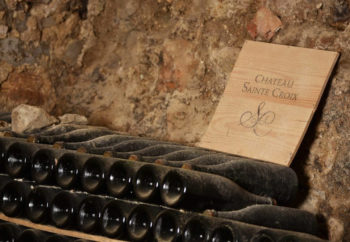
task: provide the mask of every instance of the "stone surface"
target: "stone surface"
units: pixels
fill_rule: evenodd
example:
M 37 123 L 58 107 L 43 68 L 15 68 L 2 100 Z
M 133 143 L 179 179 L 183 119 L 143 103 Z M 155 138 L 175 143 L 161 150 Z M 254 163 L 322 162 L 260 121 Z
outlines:
M 274 35 L 281 27 L 282 23 L 279 18 L 275 15 L 268 9 L 264 7 L 262 7 L 257 11 L 255 16 L 249 23 L 247 27 L 247 29 L 250 35 L 254 40 L 258 36 L 259 36 L 266 40 L 270 40 Z
M 23 133 L 49 126 L 58 122 L 56 118 L 50 115 L 44 110 L 41 108 L 24 104 L 22 104 L 13 109 L 11 116 L 11 120 L 12 118 L 11 125 L 12 131 L 19 133 Z
M 169 139 L 191 143 L 199 140 L 206 128 L 221 96 L 240 49 L 246 39 L 252 39 L 248 25 L 256 18 L 256 39 L 280 44 L 337 51 L 341 51 L 341 57 L 316 114 L 292 167 L 297 170 L 301 181 L 301 195 L 294 205 L 319 214 L 324 220 L 325 230 L 333 241 L 350 241 L 349 227 L 350 167 L 350 52 L 349 48 L 350 30 L 350 17 L 349 0 L 289 0 L 238 0 L 131 0 L 125 1 L 87 0 L 37 0 L 33 1 L 13 0 L 0 0 L 0 25 L 7 26 L 6 36 L 0 42 L 0 111 L 9 111 L 21 103 L 36 105 L 57 116 L 67 113 L 77 113 L 88 117 L 91 122 L 134 134 L 141 134 L 161 139 Z M 281 30 L 275 32 L 280 23 L 277 18 L 282 22 Z
M 86 117 L 82 115 L 76 114 L 65 114 L 63 115 L 58 117 L 58 118 L 60 121 L 60 123 L 69 124 L 79 124 L 84 125 L 88 123 L 88 121 Z

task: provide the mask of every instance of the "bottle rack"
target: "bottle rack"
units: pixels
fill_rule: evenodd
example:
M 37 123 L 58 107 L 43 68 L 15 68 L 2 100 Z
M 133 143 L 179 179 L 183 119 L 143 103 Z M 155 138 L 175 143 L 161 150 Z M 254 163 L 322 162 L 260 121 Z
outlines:
M 46 232 L 67 236 L 79 239 L 83 239 L 92 241 L 107 242 L 123 242 L 123 240 L 112 239 L 107 237 L 89 234 L 77 231 L 62 229 L 61 229 L 48 225 L 39 224 L 33 223 L 27 219 L 10 217 L 7 216 L 2 213 L 0 213 L 0 220 L 1 220 L 17 224 L 26 227 L 40 230 Z
M 212 188 L 212 193 L 215 193 L 215 181 L 220 181 L 237 184 L 225 177 L 200 171 L 183 169 L 187 164 L 196 166 L 206 164 L 221 163 L 234 160 L 233 164 L 246 159 L 215 153 L 205 150 L 172 143 L 125 135 L 101 128 L 61 125 L 56 126 L 26 135 L 9 132 L 5 133 L 5 137 L 0 137 L 0 152 L 2 146 L 5 151 L 14 143 L 27 146 L 27 154 L 29 163 L 39 150 L 49 150 L 54 156 L 54 167 L 58 165 L 60 158 L 69 153 L 79 157 L 84 157 L 85 162 L 90 159 L 96 160 L 99 165 L 103 163 L 102 170 L 110 169 L 115 162 L 120 162 L 130 167 L 135 166 L 139 171 L 143 167 L 150 167 L 156 170 L 155 179 L 159 185 L 169 171 L 174 171 L 180 174 L 184 174 L 185 179 L 191 180 L 192 175 L 202 174 L 206 181 Z M 213 218 L 198 214 L 206 221 L 213 221 L 229 224 L 233 228 L 238 227 L 243 233 L 242 241 L 254 241 L 253 234 L 257 235 L 261 231 L 266 232 L 279 241 L 285 235 L 295 236 L 302 241 L 323 241 L 312 235 L 302 233 L 263 227 L 220 218 Z M 9 217 L 0 213 L 0 219 L 29 227 L 73 237 L 95 241 L 122 241 L 97 235 L 89 234 L 72 230 L 62 229 L 48 225 L 33 223 L 26 219 Z M 266 196 L 266 191 L 272 194 L 279 194 L 285 187 L 283 182 L 273 187 L 269 186 L 262 194 L 252 194 L 257 202 L 261 198 L 261 204 L 275 204 L 274 198 L 283 203 L 293 198 L 297 183 L 297 179 L 292 185 L 284 196 L 270 198 Z M 157 191 L 151 199 L 142 195 L 127 195 L 128 199 L 161 205 L 164 210 L 164 205 L 173 206 L 166 199 L 162 199 L 162 195 Z M 277 165 L 263 164 L 264 172 L 273 173 L 278 169 L 286 172 L 286 176 L 290 176 L 292 180 L 297 178 L 290 168 L 281 167 Z M 76 187 L 61 187 L 65 189 L 80 189 L 92 193 L 99 192 L 81 184 Z M 29 172 L 9 174 L 17 178 L 25 177 L 31 179 Z M 243 188 L 239 187 L 239 193 L 250 192 L 245 190 L 244 178 L 238 181 Z M 229 208 L 233 210 L 243 208 L 250 204 L 239 205 Z M 57 185 L 53 179 L 49 180 L 51 185 Z M 131 184 L 134 190 L 131 194 L 135 194 L 135 184 Z M 177 160 L 181 165 L 176 164 L 173 159 Z M 201 207 L 200 212 L 208 207 Z M 175 204 L 176 209 L 182 208 Z M 104 189 L 108 190 L 104 184 Z M 241 196 L 237 196 L 238 201 Z M 282 200 L 287 197 L 286 201 Z

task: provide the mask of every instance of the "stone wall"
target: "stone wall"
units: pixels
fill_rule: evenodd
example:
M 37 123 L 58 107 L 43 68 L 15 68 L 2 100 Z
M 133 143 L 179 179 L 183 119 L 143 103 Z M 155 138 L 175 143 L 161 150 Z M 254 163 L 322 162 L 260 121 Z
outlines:
M 200 138 L 207 126 L 223 91 L 240 49 L 246 39 L 254 39 L 289 45 L 337 51 L 341 52 L 341 57 L 314 119 L 293 165 L 301 179 L 301 195 L 295 205 L 319 214 L 328 228 L 330 239 L 334 241 L 350 241 L 350 118 L 350 28 L 349 23 L 350 15 L 349 2 L 342 0 L 292 0 L 288 1 L 276 0 L 257 1 L 249 0 L 121 0 L 114 1 L 100 0 L 0 0 L 0 111 L 9 111 L 20 103 L 26 103 L 41 106 L 54 115 L 72 112 L 86 115 L 92 124 L 100 124 L 131 133 L 184 142 L 195 142 Z

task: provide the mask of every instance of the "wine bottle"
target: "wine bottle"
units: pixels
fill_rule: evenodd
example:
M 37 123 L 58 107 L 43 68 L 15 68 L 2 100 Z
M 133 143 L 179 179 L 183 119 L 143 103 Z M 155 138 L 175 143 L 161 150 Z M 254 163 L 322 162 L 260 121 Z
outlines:
M 253 242 L 277 242 L 277 241 L 271 233 L 267 230 L 263 229 L 254 234 L 250 240 L 248 241 Z
M 315 236 L 309 234 L 290 231 L 285 230 L 267 229 L 262 229 L 261 227 L 256 229 L 256 231 L 251 237 L 249 241 L 254 242 L 266 241 L 269 242 L 322 242 L 325 241 Z
M 79 142 L 89 140 L 100 136 L 107 135 L 115 133 L 114 132 L 110 130 L 102 128 L 83 128 L 85 129 L 80 129 L 71 131 L 63 134 L 54 135 L 50 136 L 50 135 L 45 136 L 43 135 L 39 135 L 35 137 L 35 140 L 40 143 L 51 144 L 53 144 L 58 141 L 67 142 L 67 141 L 72 142 Z
M 106 176 L 106 185 L 108 193 L 113 196 L 121 198 L 122 197 L 129 197 L 132 193 L 133 192 L 132 187 L 132 182 L 137 170 L 144 164 L 137 162 L 116 161 L 110 168 Z
M 181 239 L 181 235 L 183 231 L 183 225 L 185 218 L 184 214 L 176 210 L 166 210 L 158 214 L 154 224 L 154 237 L 155 241 L 162 241 L 171 242 L 180 241 Z
M 30 185 L 32 184 L 28 182 L 10 181 L 2 188 L 0 195 L 0 199 L 1 209 L 3 213 L 7 216 L 12 217 L 19 216 L 24 212 L 24 208 L 26 203 L 26 199 L 31 190 Z
M 12 181 L 12 180 L 9 176 L 4 174 L 0 174 L 0 194 L 2 190 L 5 185 L 7 185 L 8 182 Z
M 7 150 L 5 159 L 4 164 L 5 169 L 8 174 L 13 177 L 29 177 L 30 171 L 30 162 L 34 153 L 40 148 L 31 144 L 29 144 L 20 142 L 16 142 L 9 146 Z
M 199 154 L 199 156 L 192 159 L 186 160 L 179 160 L 181 161 L 174 160 L 170 160 L 158 159 L 156 163 L 170 166 L 175 167 L 181 167 L 191 169 L 191 165 L 196 165 L 209 166 L 221 164 L 233 159 L 238 159 L 236 158 L 230 157 L 226 155 L 216 154 L 205 154 L 203 155 Z
M 293 208 L 276 206 L 264 205 L 254 205 L 246 207 L 240 210 L 232 211 L 223 211 L 207 210 L 203 213 L 210 215 L 222 218 L 230 219 L 252 224 L 273 228 L 288 230 L 307 233 L 315 235 L 319 235 L 319 227 L 316 216 L 306 211 L 301 210 Z
M 41 231 L 34 229 L 25 229 L 19 236 L 16 241 L 17 242 L 42 242 L 46 241 L 47 234 Z
M 103 208 L 106 201 L 99 197 L 95 196 L 88 196 L 79 204 L 78 213 L 78 224 L 79 230 L 80 230 L 86 233 L 90 233 L 97 232 L 99 231 L 99 227 L 102 215 L 102 208 Z
M 70 239 L 67 237 L 59 235 L 55 234 L 57 235 L 52 235 L 48 236 L 48 237 L 45 242 L 67 242 L 78 241 L 76 240 Z
M 0 142 L 0 172 L 4 172 L 4 162 L 6 154 L 6 149 L 7 151 L 6 144 L 4 142 L 3 143 L 1 139 Z
M 219 176 L 211 174 L 180 169 L 173 169 L 167 173 L 163 180 L 161 187 L 161 198 L 166 205 L 192 209 L 197 210 L 202 210 L 210 208 L 215 208 L 225 210 L 233 210 L 238 209 L 255 204 L 273 204 L 274 202 L 271 198 L 259 196 L 248 192 L 229 179 Z
M 5 172 L 6 172 L 5 168 L 6 154 L 8 148 L 13 142 L 9 141 L 11 140 L 6 140 L 2 138 L 0 138 L 0 172 L 4 173 Z
M 142 157 L 156 157 L 177 151 L 182 150 L 184 150 L 190 148 L 182 145 L 172 144 L 154 144 L 156 145 L 149 146 L 138 150 L 125 152 L 119 152 L 118 155 L 119 158 L 127 158 L 131 156 L 129 155 L 134 155 L 141 158 L 138 160 L 143 161 Z
M 12 223 L 4 222 L 0 224 L 0 241 L 5 242 L 16 242 L 19 235 L 22 229 L 17 225 L 16 225 Z
M 147 164 L 138 169 L 133 180 L 133 190 L 137 198 L 142 201 L 151 201 L 155 202 L 160 200 L 159 193 L 159 189 L 161 182 L 166 174 L 171 168 L 161 166 L 154 164 Z
M 27 199 L 26 208 L 26 212 L 27 218 L 33 222 L 34 223 L 44 223 L 48 222 L 49 218 L 50 210 L 53 199 L 57 193 L 61 191 L 62 190 L 52 187 L 36 186 L 28 195 Z
M 126 225 L 126 219 L 131 210 L 137 205 L 131 203 L 123 202 L 120 200 L 111 200 L 104 206 L 102 210 L 101 221 L 101 229 L 103 234 L 109 237 L 117 238 L 121 238 L 124 234 L 124 232 Z
M 53 223 L 56 227 L 63 228 L 70 228 L 75 226 L 76 225 L 75 220 L 78 210 L 78 206 L 80 203 L 85 197 L 85 195 L 81 194 L 73 193 L 65 191 L 60 191 L 62 192 L 57 193 L 53 199 L 50 211 L 50 218 Z
M 157 214 L 162 209 L 159 207 L 154 206 L 150 206 L 138 205 L 131 211 L 127 219 L 127 224 L 126 229 L 128 233 L 129 237 L 132 241 L 147 241 L 151 235 L 153 222 L 153 214 Z
M 8 122 L 6 123 L 11 123 L 12 118 L 11 117 L 11 113 L 9 112 L 3 112 L 1 113 L 0 114 L 0 120 L 3 121 Z
M 59 124 L 54 126 L 46 127 L 41 129 L 36 132 L 31 132 L 31 135 L 52 136 L 55 135 L 60 135 L 76 130 L 84 128 L 86 128 L 88 127 L 83 125 L 67 124 Z
M 209 236 L 208 231 L 209 231 L 208 224 L 203 220 L 199 218 L 201 217 L 193 217 L 186 222 L 182 236 L 182 241 L 185 242 L 194 242 L 207 241 Z
M 140 137 L 122 135 L 114 134 L 109 134 L 111 135 L 106 135 L 95 138 L 87 141 L 75 142 L 69 142 L 64 143 L 64 147 L 67 149 L 79 149 L 77 148 L 83 147 L 88 150 L 93 148 L 108 147 L 127 140 L 136 140 Z
M 232 230 L 232 228 L 226 225 L 222 225 L 213 229 L 213 230 L 210 235 L 209 240 L 211 242 L 226 242 L 243 241 L 237 232 Z
M 279 236 L 278 242 L 323 242 L 325 241 L 321 239 L 316 237 L 312 237 L 307 234 L 299 233 L 297 234 L 291 234 L 283 235 Z
M 94 157 L 91 155 L 85 154 L 71 153 L 69 152 L 64 154 L 58 159 L 55 171 L 55 178 L 57 185 L 65 189 L 78 188 L 80 187 L 80 176 L 82 168 L 85 163 L 89 158 Z
M 194 170 L 220 175 L 232 180 L 245 189 L 255 194 L 268 196 L 276 199 L 279 203 L 284 204 L 288 202 L 294 198 L 298 187 L 298 180 L 294 171 L 290 168 L 285 166 L 264 162 L 245 159 L 240 160 L 232 160 L 232 162 L 227 162 L 223 164 L 213 166 L 191 165 L 190 167 Z
M 181 167 L 184 163 L 181 163 L 181 162 L 193 159 L 203 155 L 206 155 L 211 154 L 208 151 L 197 149 L 196 150 L 192 149 L 187 149 L 185 150 L 181 150 L 172 152 L 165 155 L 154 157 L 144 157 L 142 158 L 146 161 L 150 161 L 166 165 L 177 167 Z
M 57 159 L 62 155 L 68 151 L 64 150 L 52 149 L 47 149 L 45 148 L 43 149 L 39 149 L 33 156 L 31 163 L 31 176 L 34 181 L 39 184 L 50 184 L 55 181 L 54 180 L 54 179 L 56 164 Z
M 103 193 L 105 190 L 105 175 L 115 161 L 115 159 L 113 159 L 102 157 L 91 157 L 85 161 L 83 166 L 82 167 L 80 177 L 80 182 L 82 186 L 83 190 L 84 190 L 90 193 Z
M 166 142 L 157 141 L 153 140 L 148 140 L 139 139 L 135 140 L 129 140 L 123 141 L 111 146 L 92 148 L 88 149 L 87 152 L 95 154 L 102 154 L 106 152 L 107 151 L 111 152 L 113 157 L 121 158 L 125 158 L 124 154 L 126 153 L 124 152 L 131 152 L 135 151 L 159 144 L 165 144 Z

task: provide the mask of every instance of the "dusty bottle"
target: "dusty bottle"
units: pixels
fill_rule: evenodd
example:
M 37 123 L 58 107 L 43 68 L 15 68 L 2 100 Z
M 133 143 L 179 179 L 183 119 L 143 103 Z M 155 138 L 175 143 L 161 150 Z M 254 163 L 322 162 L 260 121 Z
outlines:
M 164 177 L 170 169 L 166 167 L 151 164 L 147 164 L 138 169 L 137 173 L 135 175 L 133 182 L 133 190 L 137 198 L 142 201 L 151 201 L 156 202 L 160 200 L 159 193 L 159 188 Z
M 247 223 L 252 224 L 258 225 L 266 227 L 282 229 L 287 230 L 307 233 L 315 235 L 319 235 L 319 227 L 316 216 L 308 212 L 303 210 L 286 207 L 275 206 L 265 205 L 253 205 L 242 209 L 234 211 L 222 211 L 208 210 L 203 213 L 218 217 L 235 220 Z
M 31 144 L 16 142 L 9 146 L 9 147 L 6 153 L 6 156 L 4 162 L 4 167 L 6 171 L 10 176 L 15 177 L 29 177 L 30 171 L 30 162 L 35 151 L 39 148 Z
M 134 140 L 126 140 L 118 143 L 111 146 L 94 148 L 91 148 L 87 150 L 89 153 L 98 154 L 102 154 L 107 151 L 111 152 L 111 153 L 113 157 L 122 158 L 126 158 L 125 155 L 129 155 L 129 152 L 133 152 L 136 151 L 152 146 L 165 143 L 166 142 L 162 142 L 153 140 L 136 139 Z
M 77 188 L 80 187 L 80 179 L 82 168 L 85 163 L 88 159 L 92 157 L 91 155 L 74 153 L 64 153 L 58 160 L 56 167 L 55 174 L 55 178 L 57 185 L 65 189 Z
M 181 167 L 184 163 L 184 161 L 186 161 L 197 158 L 200 156 L 209 154 L 209 152 L 207 151 L 202 150 L 198 149 L 184 149 L 186 150 L 182 150 L 176 151 L 163 155 L 151 157 L 144 157 L 142 158 L 146 160 L 144 161 L 153 161 L 157 163 L 162 163 L 166 165 L 177 167 Z
M 183 231 L 182 237 L 182 241 L 185 242 L 194 242 L 207 241 L 209 236 L 208 232 L 209 230 L 208 225 L 205 221 L 198 217 L 199 218 L 196 217 L 192 218 L 187 221 Z
M 121 238 L 124 234 L 124 232 L 126 225 L 126 219 L 132 208 L 136 206 L 136 205 L 128 203 L 123 202 L 119 200 L 111 200 L 103 207 L 102 212 L 101 225 L 101 229 L 103 234 L 109 237 L 117 238 Z
M 126 228 L 130 239 L 133 241 L 147 241 L 147 240 L 151 234 L 153 222 L 152 219 L 152 215 L 154 212 L 150 207 L 142 206 L 144 205 L 139 205 L 132 210 L 127 219 L 127 224 Z
M 249 241 L 252 242 L 277 242 L 276 238 L 267 230 L 261 230 L 254 234 Z
M 77 149 L 82 147 L 88 150 L 95 148 L 105 147 L 109 147 L 124 141 L 129 140 L 136 140 L 139 138 L 138 137 L 122 135 L 114 134 L 109 134 L 86 141 L 78 142 L 69 142 L 64 143 L 64 147 L 67 149 Z
M 54 144 L 54 143 L 59 141 L 66 142 L 79 142 L 89 140 L 100 136 L 107 135 L 115 133 L 114 132 L 110 130 L 101 128 L 85 128 L 83 129 L 79 129 L 68 132 L 63 134 L 51 135 L 40 135 L 40 134 L 35 137 L 35 140 L 40 143 L 50 144 Z
M 12 180 L 8 175 L 4 174 L 0 174 L 0 194 L 2 190 L 5 185 L 7 185 L 8 182 L 12 181 Z
M 48 236 L 48 237 L 45 242 L 68 242 L 77 241 L 70 238 L 64 236 L 58 235 L 52 235 Z
M 2 222 L 0 225 L 0 241 L 7 242 L 16 242 L 19 235 L 22 230 L 20 227 L 12 223 Z
M 154 237 L 155 241 L 157 241 L 162 242 L 160 241 L 173 242 L 178 241 L 181 239 L 182 229 L 183 231 L 184 216 L 179 212 L 175 210 L 174 211 L 168 210 L 166 210 L 157 215 L 154 225 Z
M 33 229 L 25 229 L 19 236 L 16 241 L 17 242 L 42 242 L 46 241 L 47 234 L 41 231 Z
M 81 169 L 80 180 L 83 190 L 84 190 L 90 193 L 103 193 L 105 190 L 105 175 L 115 161 L 114 159 L 98 157 L 91 157 L 85 161 Z
M 0 120 L 3 121 L 8 122 L 6 123 L 11 123 L 12 118 L 11 117 L 11 112 L 4 112 L 0 113 Z
M 24 208 L 26 203 L 26 199 L 31 190 L 30 185 L 30 183 L 25 182 L 13 181 L 9 181 L 2 189 L 0 195 L 0 199 L 1 209 L 2 211 L 5 215 L 10 217 L 19 216 L 24 212 Z
M 164 203 L 169 206 L 173 206 L 197 210 L 198 211 L 210 208 L 215 208 L 223 210 L 234 210 L 255 204 L 273 204 L 274 202 L 271 198 L 259 196 L 248 192 L 229 179 L 216 175 L 200 172 L 190 171 L 182 169 L 173 169 L 167 173 L 163 180 L 161 187 L 161 197 Z
M 127 197 L 131 196 L 132 192 L 132 182 L 135 175 L 137 171 L 142 165 L 142 163 L 135 162 L 117 161 L 110 167 L 110 168 L 107 173 L 106 178 L 106 185 L 108 193 L 113 196 L 118 197 Z
M 278 241 L 279 242 L 323 242 L 325 241 L 317 237 L 311 236 L 307 234 L 301 233 L 297 233 L 299 234 L 288 234 L 279 236 Z
M 78 212 L 78 206 L 83 199 L 84 199 L 85 195 L 73 193 L 65 191 L 60 191 L 62 192 L 57 193 L 53 199 L 50 211 L 50 218 L 53 223 L 56 227 L 63 228 L 70 228 L 76 226 L 75 219 Z
M 193 165 L 187 166 L 188 169 L 190 167 L 194 170 L 221 175 L 235 182 L 247 190 L 255 194 L 268 196 L 274 198 L 280 203 L 285 203 L 294 198 L 298 187 L 298 180 L 294 171 L 290 168 L 285 166 L 264 162 L 247 159 L 237 159 L 226 163 L 213 166 Z
M 210 242 L 229 242 L 240 241 L 242 240 L 239 235 L 239 234 L 232 230 L 230 227 L 225 225 L 222 225 L 215 228 L 214 229 L 211 233 L 209 239 Z
M 57 135 L 61 135 L 65 133 L 80 129 L 85 128 L 87 127 L 82 125 L 68 124 L 59 124 L 50 127 L 46 127 L 35 132 L 36 131 L 29 133 L 32 135 L 50 136 Z
M 203 151 L 191 151 L 192 154 L 195 158 L 183 160 L 172 160 L 160 159 L 155 162 L 157 163 L 174 167 L 185 167 L 189 169 L 192 167 L 189 165 L 198 165 L 209 166 L 221 164 L 226 162 L 230 160 L 232 160 L 232 158 L 226 155 L 216 154 L 205 154 L 209 152 L 204 153 L 203 155 Z M 188 152 L 189 154 L 189 151 L 185 151 Z
M 120 152 L 117 157 L 124 158 L 122 157 L 127 158 L 131 156 L 132 155 L 139 157 L 139 159 L 137 160 L 143 161 L 143 157 L 147 157 L 148 159 L 152 157 L 156 157 L 168 154 L 176 151 L 188 149 L 188 147 L 182 145 L 172 144 L 154 144 L 154 145 L 146 147 L 145 148 L 133 151 L 124 152 Z
M 31 163 L 31 176 L 34 181 L 39 184 L 51 184 L 54 180 L 55 171 L 56 165 L 56 159 L 64 153 L 68 152 L 64 150 L 46 149 L 39 149 L 33 156 Z
M 79 230 L 80 230 L 86 233 L 98 232 L 102 214 L 102 208 L 103 208 L 105 203 L 107 203 L 102 198 L 94 196 L 89 196 L 82 200 L 81 202 L 78 209 L 78 224 Z
M 28 194 L 26 206 L 26 214 L 28 219 L 35 223 L 43 223 L 48 222 L 49 218 L 50 210 L 53 199 L 57 193 L 61 191 L 62 190 L 50 187 L 47 187 L 37 186 Z
M 5 163 L 6 153 L 7 149 L 10 144 L 3 139 L 0 139 L 0 172 L 5 172 L 4 163 Z

